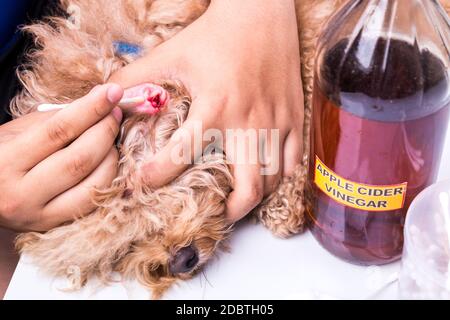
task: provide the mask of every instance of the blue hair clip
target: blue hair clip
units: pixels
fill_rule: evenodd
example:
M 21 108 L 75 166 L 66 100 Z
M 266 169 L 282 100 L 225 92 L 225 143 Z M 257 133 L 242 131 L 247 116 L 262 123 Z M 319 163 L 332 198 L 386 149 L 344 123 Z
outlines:
M 142 52 L 142 48 L 138 45 L 120 41 L 115 41 L 114 44 L 114 49 L 116 54 L 121 56 L 126 55 L 131 55 L 136 57 L 140 56 Z

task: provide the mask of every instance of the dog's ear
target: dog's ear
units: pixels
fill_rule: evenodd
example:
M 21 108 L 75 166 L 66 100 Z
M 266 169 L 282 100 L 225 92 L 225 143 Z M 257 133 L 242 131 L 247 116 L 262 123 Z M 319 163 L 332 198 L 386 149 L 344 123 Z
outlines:
M 162 298 L 162 297 L 167 291 L 170 287 L 172 287 L 176 280 L 175 278 L 171 278 L 167 277 L 165 278 L 160 280 L 160 282 L 156 285 L 152 287 L 152 299 L 154 300 L 158 300 Z
M 160 299 L 165 292 L 176 282 L 176 278 L 170 276 L 168 264 L 170 258 L 167 251 L 160 242 L 154 239 L 150 239 L 138 242 L 137 242 L 132 245 L 129 253 L 120 260 L 114 269 L 126 278 L 136 279 L 143 285 L 151 289 L 153 299 Z

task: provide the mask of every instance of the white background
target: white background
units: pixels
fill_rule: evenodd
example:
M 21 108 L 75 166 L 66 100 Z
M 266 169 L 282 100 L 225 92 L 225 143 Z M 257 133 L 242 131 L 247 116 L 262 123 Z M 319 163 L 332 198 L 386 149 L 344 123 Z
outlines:
M 181 282 L 166 294 L 165 299 L 360 299 L 375 298 L 398 299 L 396 275 L 400 267 L 400 262 L 381 267 L 362 267 L 349 264 L 334 257 L 319 246 L 309 232 L 286 240 L 277 239 L 261 226 L 245 222 L 238 226 L 231 239 L 232 253 L 222 253 L 206 267 L 204 274 L 186 282 Z M 150 293 L 135 282 L 119 283 L 104 287 L 94 281 L 81 291 L 70 294 L 59 289 L 66 287 L 65 279 L 54 279 L 43 274 L 23 257 L 18 266 L 4 299 L 149 299 Z M 450 131 L 448 131 L 439 180 L 450 179 Z

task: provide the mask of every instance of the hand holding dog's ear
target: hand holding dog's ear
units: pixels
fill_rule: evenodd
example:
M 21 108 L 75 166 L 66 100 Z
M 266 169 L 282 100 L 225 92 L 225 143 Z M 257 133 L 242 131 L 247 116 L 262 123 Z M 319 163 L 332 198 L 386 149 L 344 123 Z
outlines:
M 122 118 L 121 110 L 115 107 L 123 94 L 122 88 L 117 85 L 107 85 L 94 88 L 90 94 L 76 101 L 61 111 L 41 113 L 36 112 L 10 122 L 0 127 L 0 205 L 0 225 L 20 230 L 44 231 L 70 220 L 88 214 L 96 208 L 91 202 L 91 187 L 107 187 L 116 175 L 118 153 L 113 146 Z
M 268 1 L 263 4 L 259 0 L 231 1 L 214 1 L 204 15 L 173 38 L 157 47 L 148 55 L 118 72 L 111 79 L 127 88 L 141 83 L 168 79 L 179 80 L 187 87 L 193 100 L 189 116 L 182 129 L 188 139 L 192 139 L 195 125 L 200 122 L 204 130 L 218 129 L 225 133 L 227 129 L 279 129 L 277 141 L 271 141 L 270 135 L 263 145 L 264 150 L 271 150 L 277 157 L 270 159 L 277 169 L 269 175 L 261 175 L 262 162 L 233 164 L 232 168 L 235 179 L 234 189 L 227 202 L 227 214 L 230 221 L 237 221 L 258 205 L 263 198 L 273 192 L 281 178 L 292 174 L 297 164 L 301 163 L 303 139 L 303 99 L 300 70 L 299 46 L 294 1 Z M 152 186 L 159 187 L 169 182 L 185 170 L 189 164 L 174 164 L 171 156 L 180 143 L 174 139 L 142 169 L 143 178 Z M 225 152 L 227 156 L 235 151 L 229 149 L 225 140 Z M 194 152 L 190 153 L 192 159 L 199 155 Z

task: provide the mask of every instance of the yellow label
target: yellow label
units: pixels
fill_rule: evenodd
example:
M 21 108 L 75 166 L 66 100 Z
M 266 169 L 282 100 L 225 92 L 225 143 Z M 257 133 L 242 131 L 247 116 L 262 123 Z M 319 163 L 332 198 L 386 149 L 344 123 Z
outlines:
M 323 162 L 316 156 L 315 167 L 315 183 L 319 189 L 332 199 L 346 206 L 367 211 L 390 211 L 403 208 L 407 189 L 407 183 L 395 185 L 381 186 L 368 185 L 350 181 L 340 176 L 325 166 Z

